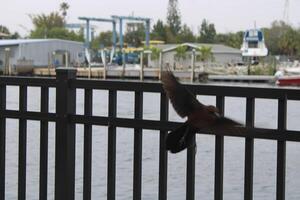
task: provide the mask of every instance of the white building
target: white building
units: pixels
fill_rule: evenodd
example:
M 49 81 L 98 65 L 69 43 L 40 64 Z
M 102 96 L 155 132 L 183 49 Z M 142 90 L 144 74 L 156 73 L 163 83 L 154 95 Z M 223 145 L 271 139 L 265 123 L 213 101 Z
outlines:
M 191 57 L 193 49 L 199 49 L 202 47 L 207 47 L 211 48 L 211 51 L 213 59 L 209 61 L 208 62 L 220 65 L 234 64 L 238 63 L 242 61 L 242 55 L 240 50 L 220 44 L 212 44 L 190 43 L 185 43 L 183 44 L 164 44 L 156 45 L 156 47 L 162 50 L 163 54 L 163 62 L 164 66 L 167 63 L 172 66 L 176 65 L 176 67 L 181 64 L 181 67 L 190 67 L 191 65 Z M 181 46 L 185 46 L 187 47 L 186 58 L 180 62 L 176 61 L 176 48 L 181 45 Z M 157 60 L 154 60 L 150 61 L 149 66 L 155 67 L 159 64 Z M 202 65 L 201 61 L 197 60 L 195 62 L 196 66 Z M 196 56 L 200 54 L 200 52 L 196 50 Z
M 3 66 L 8 62 L 11 67 L 17 68 L 25 63 L 30 63 L 34 67 L 45 67 L 49 65 L 49 64 L 53 64 L 57 66 L 61 66 L 70 65 L 77 63 L 82 63 L 84 60 L 84 47 L 83 43 L 79 42 L 71 41 L 56 39 L 20 39 L 16 40 L 0 40 L 0 67 L 3 71 Z

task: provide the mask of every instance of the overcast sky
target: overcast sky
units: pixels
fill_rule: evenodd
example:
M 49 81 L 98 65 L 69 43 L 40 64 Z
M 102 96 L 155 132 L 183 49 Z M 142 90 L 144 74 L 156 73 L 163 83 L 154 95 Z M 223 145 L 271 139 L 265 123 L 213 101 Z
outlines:
M 254 21 L 256 21 L 257 27 L 269 27 L 272 21 L 283 19 L 285 0 L 183 0 L 179 1 L 179 7 L 182 18 L 182 22 L 191 27 L 194 32 L 197 32 L 199 26 L 204 18 L 215 25 L 217 32 L 230 32 L 254 27 Z M 104 0 L 65 0 L 70 6 L 67 18 L 67 23 L 78 23 L 78 16 L 100 17 L 105 18 L 115 15 L 132 15 L 151 18 L 153 23 L 158 19 L 165 21 L 167 10 L 168 0 Z M 11 32 L 18 31 L 23 36 L 27 34 L 28 30 L 32 29 L 32 24 L 28 14 L 35 14 L 48 13 L 59 9 L 59 4 L 64 1 L 56 0 L 27 0 L 23 1 L 17 0 L 9 0 L 1 4 L 0 20 L 0 24 L 8 27 Z M 296 27 L 300 27 L 300 0 L 289 0 L 289 22 Z M 96 23 L 98 30 L 109 30 L 111 26 L 104 24 Z

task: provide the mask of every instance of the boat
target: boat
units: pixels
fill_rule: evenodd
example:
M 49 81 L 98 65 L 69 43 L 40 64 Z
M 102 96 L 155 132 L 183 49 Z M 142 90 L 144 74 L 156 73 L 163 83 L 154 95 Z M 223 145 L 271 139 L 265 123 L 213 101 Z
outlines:
M 277 85 L 282 86 L 300 86 L 300 75 L 294 75 L 292 76 L 284 76 L 278 77 L 277 81 L 276 82 Z
M 259 29 L 255 28 L 254 29 L 250 29 L 245 31 L 243 41 L 242 48 L 241 46 L 242 56 L 245 57 L 260 57 L 267 56 L 268 53 L 268 49 L 267 49 L 265 44 L 263 32 Z

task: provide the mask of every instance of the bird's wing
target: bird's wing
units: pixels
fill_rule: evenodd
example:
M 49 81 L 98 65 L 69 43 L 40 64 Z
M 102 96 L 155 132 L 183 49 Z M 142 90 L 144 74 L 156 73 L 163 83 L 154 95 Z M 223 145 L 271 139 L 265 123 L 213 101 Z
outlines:
M 175 76 L 169 71 L 164 71 L 162 74 L 162 79 L 163 87 L 173 106 L 175 110 L 181 117 L 185 117 L 187 116 L 197 109 L 205 107 L 204 106 L 204 105 L 200 103 L 192 93 L 177 81 Z
M 233 132 L 241 132 L 244 127 L 244 125 L 236 121 L 226 117 L 220 116 L 215 119 L 215 121 L 212 125 L 206 128 L 203 129 L 206 130 L 214 132 Z

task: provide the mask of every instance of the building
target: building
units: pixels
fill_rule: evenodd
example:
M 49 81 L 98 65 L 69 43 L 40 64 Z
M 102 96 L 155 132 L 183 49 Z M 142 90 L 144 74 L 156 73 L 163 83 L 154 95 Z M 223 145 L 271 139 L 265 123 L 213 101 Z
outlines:
M 84 47 L 83 43 L 79 42 L 71 41 L 56 39 L 18 39 L 16 40 L 0 40 L 0 67 L 3 71 L 4 66 L 9 66 L 14 69 L 26 65 L 30 65 L 33 67 L 46 67 L 51 64 L 56 66 L 60 66 L 71 65 L 77 63 L 82 63 L 84 60 Z
M 182 67 L 186 68 L 191 66 L 191 56 L 194 48 L 195 50 L 196 56 L 200 54 L 200 52 L 195 49 L 197 49 L 201 49 L 201 47 L 206 47 L 211 48 L 212 57 L 213 58 L 206 61 L 207 62 L 220 65 L 236 64 L 242 61 L 242 55 L 240 50 L 220 44 L 211 44 L 191 43 L 186 43 L 182 44 L 161 44 L 154 46 L 160 49 L 163 53 L 163 63 L 164 65 L 168 63 L 169 65 L 178 67 Z M 179 62 L 176 58 L 176 50 L 178 46 L 186 46 L 187 51 L 186 52 L 185 58 L 180 61 Z M 151 60 L 149 66 L 155 67 L 159 61 L 155 60 Z M 196 59 L 195 62 L 196 66 L 203 64 L 203 61 Z

